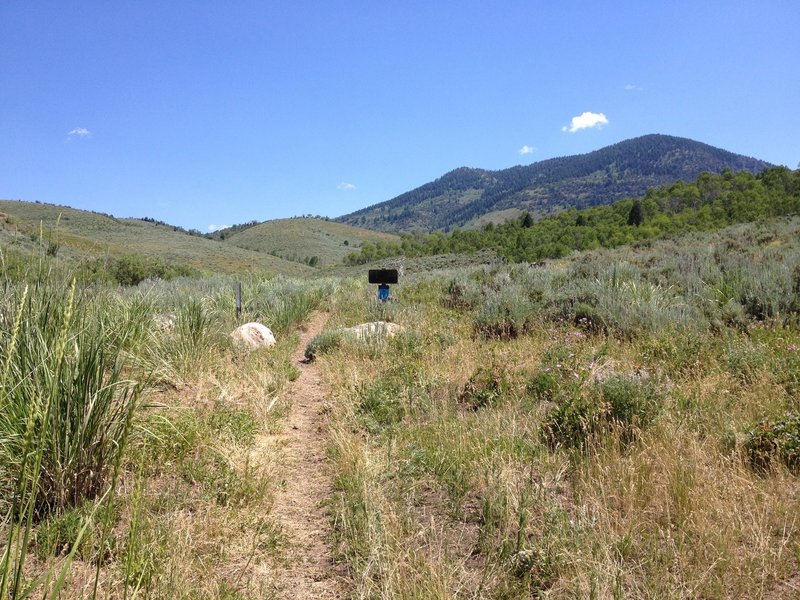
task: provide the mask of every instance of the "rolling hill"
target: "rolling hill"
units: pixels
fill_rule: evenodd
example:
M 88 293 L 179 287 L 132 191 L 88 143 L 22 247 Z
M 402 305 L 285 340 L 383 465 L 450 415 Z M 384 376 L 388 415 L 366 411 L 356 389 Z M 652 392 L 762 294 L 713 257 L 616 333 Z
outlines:
M 496 171 L 463 167 L 450 172 L 436 180 L 389 200 L 337 218 L 340 222 L 382 231 L 405 232 L 420 232 L 449 229 L 455 227 L 478 227 L 490 221 L 501 222 L 526 210 L 537 216 L 570 207 L 583 208 L 610 203 L 621 198 L 642 196 L 650 188 L 679 181 L 692 181 L 703 171 L 717 173 L 725 170 L 758 172 L 769 166 L 766 162 L 733 153 L 685 138 L 654 134 L 624 141 L 586 154 L 550 159 L 527 165 Z
M 322 266 L 341 263 L 345 256 L 361 246 L 364 242 L 397 241 L 399 237 L 387 233 L 368 230 L 337 222 L 316 218 L 292 218 L 267 221 L 242 229 L 231 228 L 235 231 L 229 234 L 224 230 L 220 232 L 225 244 L 273 255 L 290 261 L 311 262 L 316 256 L 315 264 Z
M 91 258 L 104 256 L 117 257 L 129 254 L 158 257 L 170 264 L 192 267 L 201 271 L 226 273 L 263 271 L 291 275 L 304 275 L 313 273 L 314 269 L 300 263 L 289 261 L 264 253 L 192 235 L 168 225 L 137 219 L 121 219 L 105 214 L 49 204 L 22 201 L 0 200 L 0 240 L 21 250 L 33 250 L 41 236 L 46 244 L 55 244 L 59 256 L 76 259 Z

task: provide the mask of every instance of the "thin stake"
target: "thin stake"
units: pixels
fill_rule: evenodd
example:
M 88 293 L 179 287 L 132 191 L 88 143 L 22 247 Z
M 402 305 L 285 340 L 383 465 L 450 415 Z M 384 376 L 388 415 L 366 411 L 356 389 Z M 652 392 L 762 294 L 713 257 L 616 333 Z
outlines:
M 241 282 L 237 282 L 235 285 L 235 299 L 236 317 L 237 321 L 241 321 L 241 314 L 242 310 L 241 301 Z

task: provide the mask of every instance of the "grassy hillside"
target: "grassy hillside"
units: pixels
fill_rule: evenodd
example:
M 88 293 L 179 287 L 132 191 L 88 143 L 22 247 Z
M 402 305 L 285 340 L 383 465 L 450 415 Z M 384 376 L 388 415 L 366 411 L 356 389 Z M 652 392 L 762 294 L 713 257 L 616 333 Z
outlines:
M 319 266 L 341 263 L 342 259 L 365 242 L 392 241 L 400 240 L 395 235 L 363 229 L 344 224 L 316 218 L 293 218 L 268 221 L 248 228 L 224 238 L 226 244 L 273 255 L 290 261 L 305 262 L 317 257 Z
M 50 247 L 59 257 L 74 258 L 117 257 L 129 254 L 158 257 L 170 264 L 176 264 L 204 271 L 227 273 L 247 271 L 263 271 L 293 275 L 301 275 L 313 272 L 309 267 L 266 254 L 188 234 L 170 226 L 134 219 L 121 219 L 105 214 L 40 203 L 0 200 L 0 223 L 3 238 L 23 250 L 31 250 L 38 244 L 41 233 L 45 247 Z

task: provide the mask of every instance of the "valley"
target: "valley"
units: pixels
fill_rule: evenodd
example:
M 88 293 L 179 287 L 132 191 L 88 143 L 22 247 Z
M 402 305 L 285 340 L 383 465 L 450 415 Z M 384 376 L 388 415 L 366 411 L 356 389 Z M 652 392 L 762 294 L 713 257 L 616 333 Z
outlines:
M 395 236 L 311 218 L 249 224 L 206 237 L 148 219 L 124 219 L 51 205 L 3 201 L 0 253 L 4 294 L 0 302 L 0 540 L 0 598 L 441 598 L 614 597 L 795 598 L 800 591 L 800 416 L 800 189 L 796 171 L 774 167 L 756 175 L 728 171 L 652 189 L 642 197 L 536 219 L 521 209 L 504 223 L 470 231 Z M 248 351 L 229 337 L 245 321 L 266 325 L 278 341 L 272 346 Z M 374 267 L 403 268 L 390 302 L 379 302 L 365 272 Z M 243 285 L 242 317 L 236 318 L 233 284 Z M 353 326 L 375 322 L 369 334 L 353 334 Z

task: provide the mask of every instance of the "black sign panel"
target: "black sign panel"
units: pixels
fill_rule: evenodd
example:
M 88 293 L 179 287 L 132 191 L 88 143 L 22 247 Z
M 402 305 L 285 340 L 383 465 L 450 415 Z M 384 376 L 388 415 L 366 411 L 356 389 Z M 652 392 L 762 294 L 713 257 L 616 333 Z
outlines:
M 398 269 L 370 269 L 368 272 L 369 284 L 398 284 Z

